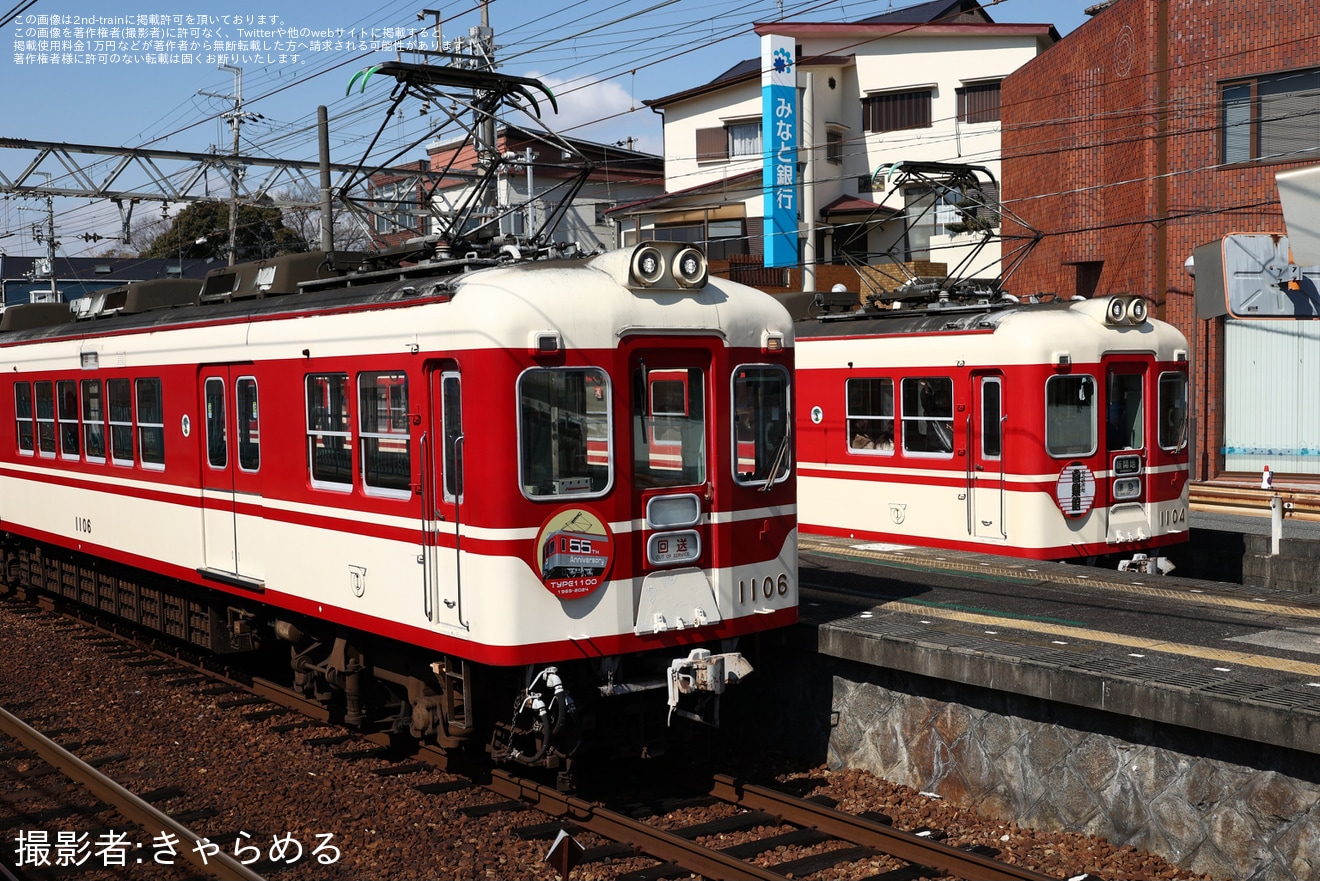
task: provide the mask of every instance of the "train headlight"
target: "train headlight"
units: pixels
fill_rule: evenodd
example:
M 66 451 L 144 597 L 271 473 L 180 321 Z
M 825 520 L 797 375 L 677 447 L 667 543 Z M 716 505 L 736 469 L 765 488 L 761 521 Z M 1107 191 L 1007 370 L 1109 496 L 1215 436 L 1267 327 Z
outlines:
M 640 285 L 649 287 L 656 284 L 664 278 L 666 266 L 663 254 L 658 248 L 652 245 L 646 245 L 639 248 L 634 252 L 631 263 L 631 271 L 634 278 Z
M 696 248 L 686 247 L 677 253 L 673 260 L 672 271 L 674 277 L 680 287 L 689 288 L 698 288 L 705 285 L 708 275 L 708 265 L 705 255 Z
M 1123 298 L 1117 297 L 1111 297 L 1107 304 L 1106 311 L 1107 321 L 1112 324 L 1126 323 L 1127 317 L 1127 303 Z
M 1136 325 L 1142 324 L 1147 320 L 1148 314 L 1148 305 L 1146 300 L 1141 297 L 1135 297 L 1129 302 L 1126 313 L 1129 323 Z
M 1126 477 L 1115 480 L 1113 486 L 1113 496 L 1115 500 L 1132 500 L 1140 497 L 1141 493 L 1141 479 L 1138 477 Z
M 701 506 L 699 498 L 694 494 L 656 496 L 649 499 L 646 506 L 646 520 L 648 528 L 663 529 L 696 525 L 701 515 Z
M 656 533 L 647 538 L 647 561 L 654 566 L 670 566 L 695 562 L 701 556 L 701 542 L 699 533 L 693 529 L 680 531 Z

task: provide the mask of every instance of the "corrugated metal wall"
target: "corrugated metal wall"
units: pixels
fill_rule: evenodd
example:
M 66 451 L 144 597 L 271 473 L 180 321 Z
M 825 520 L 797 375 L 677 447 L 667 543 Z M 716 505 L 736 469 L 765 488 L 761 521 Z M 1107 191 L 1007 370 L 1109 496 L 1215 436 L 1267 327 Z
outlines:
M 1228 320 L 1226 329 L 1225 416 L 1225 468 L 1229 471 L 1260 472 L 1265 464 L 1275 473 L 1320 474 L 1320 321 L 1266 320 Z

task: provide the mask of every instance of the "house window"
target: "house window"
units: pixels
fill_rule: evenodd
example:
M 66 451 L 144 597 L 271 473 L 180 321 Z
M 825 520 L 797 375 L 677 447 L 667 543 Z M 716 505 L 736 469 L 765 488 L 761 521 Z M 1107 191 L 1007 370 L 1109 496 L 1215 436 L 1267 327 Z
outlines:
M 863 127 L 866 132 L 876 133 L 908 129 L 926 128 L 931 126 L 932 91 L 928 89 L 871 95 L 862 99 Z
M 413 231 L 424 236 L 428 230 L 428 219 L 421 214 L 417 185 L 408 181 L 399 181 L 394 183 L 381 185 L 374 188 L 373 196 L 375 207 L 380 213 L 376 215 L 376 232 L 381 235 L 405 231 Z
M 827 131 L 825 157 L 827 162 L 837 165 L 842 164 L 843 158 L 843 132 L 830 130 L 832 131 Z
M 1320 136 L 1320 68 L 1262 77 L 1221 85 L 1221 150 L 1223 162 L 1228 164 L 1260 160 L 1286 160 L 1311 150 Z
M 995 82 L 965 86 L 956 90 L 958 109 L 958 122 L 971 124 L 1000 121 L 1000 82 Z
M 759 158 L 761 154 L 761 120 L 733 123 L 719 127 L 700 129 L 696 130 L 696 157 L 698 162 L 722 161 L 730 158 L 751 157 Z
M 760 120 L 753 122 L 741 123 L 728 125 L 726 129 L 728 134 L 728 156 L 733 157 L 761 157 L 761 139 L 762 129 Z

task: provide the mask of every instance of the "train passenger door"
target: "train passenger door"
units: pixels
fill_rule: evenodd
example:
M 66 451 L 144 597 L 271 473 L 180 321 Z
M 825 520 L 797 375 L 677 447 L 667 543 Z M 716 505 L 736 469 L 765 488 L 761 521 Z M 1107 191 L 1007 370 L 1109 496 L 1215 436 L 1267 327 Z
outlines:
M 1146 434 L 1147 412 L 1145 399 L 1146 377 L 1146 364 L 1140 360 L 1133 361 L 1105 358 L 1106 389 L 1103 445 L 1105 460 L 1101 467 L 1109 470 L 1108 493 L 1110 505 L 1143 502 L 1146 496 L 1143 475 L 1146 469 L 1148 452 Z M 1111 510 L 1110 530 L 1129 531 L 1145 527 L 1144 518 L 1129 517 L 1130 522 L 1112 522 L 1113 514 Z
M 972 415 L 967 419 L 969 467 L 968 533 L 976 538 L 1001 541 L 1007 538 L 1005 477 L 1003 449 L 1004 427 L 1007 417 L 1004 411 L 1003 378 L 996 374 L 973 374 L 973 400 Z
M 203 563 L 201 574 L 232 585 L 260 589 L 264 578 L 264 532 L 260 507 L 262 502 L 259 388 L 250 365 L 209 365 L 202 367 L 199 377 L 201 424 L 195 427 L 199 433 L 203 524 Z
M 421 436 L 422 537 L 423 588 L 422 611 L 433 626 L 467 628 L 462 589 L 462 543 L 464 486 L 463 473 L 464 445 L 461 377 L 456 364 L 448 362 L 427 366 L 427 378 L 429 423 Z

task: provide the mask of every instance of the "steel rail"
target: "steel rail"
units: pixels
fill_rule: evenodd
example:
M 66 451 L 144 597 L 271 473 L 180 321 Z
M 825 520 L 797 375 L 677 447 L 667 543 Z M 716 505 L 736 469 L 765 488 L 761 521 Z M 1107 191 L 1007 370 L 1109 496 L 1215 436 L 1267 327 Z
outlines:
M 153 834 L 171 834 L 180 842 L 199 842 L 202 838 L 92 767 L 7 711 L 0 707 L 0 730 L 7 734 L 38 755 L 41 759 L 85 788 L 97 798 L 116 809 L 127 819 Z M 185 847 L 180 855 L 197 869 L 201 876 L 229 881 L 265 881 L 262 877 L 221 851 L 206 857 L 194 849 Z
M 904 831 L 858 816 L 852 815 L 763 787 L 744 783 L 726 775 L 716 775 L 710 795 L 751 810 L 760 810 L 781 817 L 789 823 L 811 827 L 839 839 L 874 847 L 886 854 L 916 865 L 925 866 L 968 881 L 998 881 L 1002 879 L 1018 879 L 1022 881 L 1058 881 L 1046 875 Z
M 787 876 L 696 844 L 676 834 L 646 824 L 582 799 L 559 792 L 547 786 L 517 777 L 497 768 L 486 787 L 506 797 L 520 800 L 551 816 L 571 818 L 581 828 L 635 848 L 639 854 L 663 861 L 671 861 L 694 873 L 716 881 L 736 881 L 740 879 L 758 879 L 762 881 L 787 881 Z

